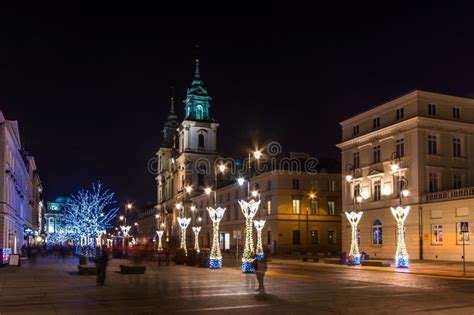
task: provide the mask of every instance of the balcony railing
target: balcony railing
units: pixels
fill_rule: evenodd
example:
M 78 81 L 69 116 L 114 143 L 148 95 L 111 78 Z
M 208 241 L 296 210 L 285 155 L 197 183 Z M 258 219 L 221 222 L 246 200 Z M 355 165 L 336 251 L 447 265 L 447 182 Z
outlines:
M 424 200 L 427 202 L 434 202 L 441 201 L 467 198 L 474 197 L 474 187 L 470 187 L 466 188 L 462 188 L 453 190 L 442 191 L 438 192 L 428 193 L 424 195 Z

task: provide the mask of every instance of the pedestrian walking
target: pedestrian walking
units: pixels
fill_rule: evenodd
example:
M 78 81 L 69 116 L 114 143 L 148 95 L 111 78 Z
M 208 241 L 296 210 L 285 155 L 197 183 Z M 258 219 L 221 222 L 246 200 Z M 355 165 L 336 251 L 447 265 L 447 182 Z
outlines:
M 97 285 L 104 285 L 106 276 L 106 271 L 108 263 L 108 259 L 107 246 L 103 246 L 102 249 L 101 254 L 98 259 L 96 259 L 97 279 Z
M 255 291 L 263 292 L 265 291 L 264 282 L 264 277 L 267 270 L 267 259 L 265 255 L 264 257 L 259 260 L 255 259 L 254 258 L 253 265 L 254 267 L 257 280 L 258 280 L 259 286 Z

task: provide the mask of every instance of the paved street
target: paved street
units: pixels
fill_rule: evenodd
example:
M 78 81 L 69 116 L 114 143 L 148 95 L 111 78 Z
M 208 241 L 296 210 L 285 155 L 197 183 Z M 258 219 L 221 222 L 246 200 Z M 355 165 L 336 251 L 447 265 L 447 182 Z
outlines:
M 65 262 L 52 258 L 43 258 L 34 263 L 28 263 L 19 268 L 0 268 L 0 314 L 144 314 L 167 313 L 208 313 L 297 314 L 304 313 L 327 314 L 390 314 L 394 313 L 469 314 L 474 313 L 474 282 L 472 278 L 463 279 L 454 277 L 405 274 L 310 265 L 306 266 L 271 264 L 266 279 L 267 292 L 263 294 L 254 293 L 255 280 L 253 275 L 245 275 L 234 269 L 211 270 L 182 266 L 157 267 L 155 263 L 149 265 L 145 275 L 124 275 L 117 273 L 119 261 L 113 259 L 108 271 L 106 286 L 97 288 L 94 276 L 80 276 L 76 274 L 76 259 L 70 259 Z

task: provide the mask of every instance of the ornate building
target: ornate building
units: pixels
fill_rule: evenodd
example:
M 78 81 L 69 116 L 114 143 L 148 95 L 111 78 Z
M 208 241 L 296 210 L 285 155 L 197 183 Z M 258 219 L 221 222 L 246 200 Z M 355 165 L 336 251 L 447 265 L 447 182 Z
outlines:
M 203 190 L 204 186 L 213 179 L 213 166 L 217 156 L 216 145 L 216 137 L 218 125 L 210 115 L 211 99 L 200 76 L 199 61 L 196 59 L 196 67 L 193 81 L 187 91 L 186 99 L 184 100 L 185 110 L 185 118 L 180 124 L 174 112 L 174 98 L 171 99 L 171 109 L 162 132 L 162 145 L 157 154 L 158 167 L 157 184 L 157 214 L 160 214 L 160 225 L 164 224 L 167 236 L 172 242 L 177 240 L 178 231 L 177 226 L 177 218 L 182 214 L 182 210 L 175 208 L 176 204 L 190 198 L 192 194 L 196 194 Z M 192 193 L 186 193 L 184 188 L 189 185 L 194 188 Z
M 6 120 L 1 111 L 0 114 L 0 223 L 0 249 L 8 249 L 8 252 L 18 253 L 21 247 L 25 243 L 30 243 L 34 241 L 34 236 L 39 235 L 41 227 L 42 207 L 41 195 L 42 189 L 40 180 L 38 175 L 34 158 L 26 153 L 22 148 L 18 125 L 17 121 Z
M 356 211 L 365 211 L 358 226 L 359 248 L 374 258 L 394 258 L 397 247 L 397 222 L 389 209 L 401 204 L 412 207 L 406 219 L 404 232 L 409 258 L 417 259 L 461 260 L 463 236 L 461 225 L 467 228 L 474 223 L 474 137 L 474 100 L 466 98 L 416 90 L 341 122 L 343 140 L 338 146 L 341 150 L 343 173 L 349 163 L 354 169 L 350 183 L 343 179 L 343 211 L 350 211 L 355 204 Z M 343 218 L 343 250 L 348 251 L 351 243 L 351 228 L 348 221 Z M 470 248 L 470 231 L 464 234 L 467 260 L 474 261 L 474 253 Z M 408 193 L 402 193 L 406 188 Z

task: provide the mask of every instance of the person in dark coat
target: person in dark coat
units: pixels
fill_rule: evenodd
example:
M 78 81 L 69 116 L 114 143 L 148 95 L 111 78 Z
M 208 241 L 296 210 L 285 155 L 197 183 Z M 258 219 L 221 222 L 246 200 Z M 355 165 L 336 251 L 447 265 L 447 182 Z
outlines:
M 97 285 L 104 285 L 105 280 L 106 276 L 106 271 L 108 263 L 108 258 L 107 247 L 103 245 L 100 257 L 96 260 L 97 276 Z

